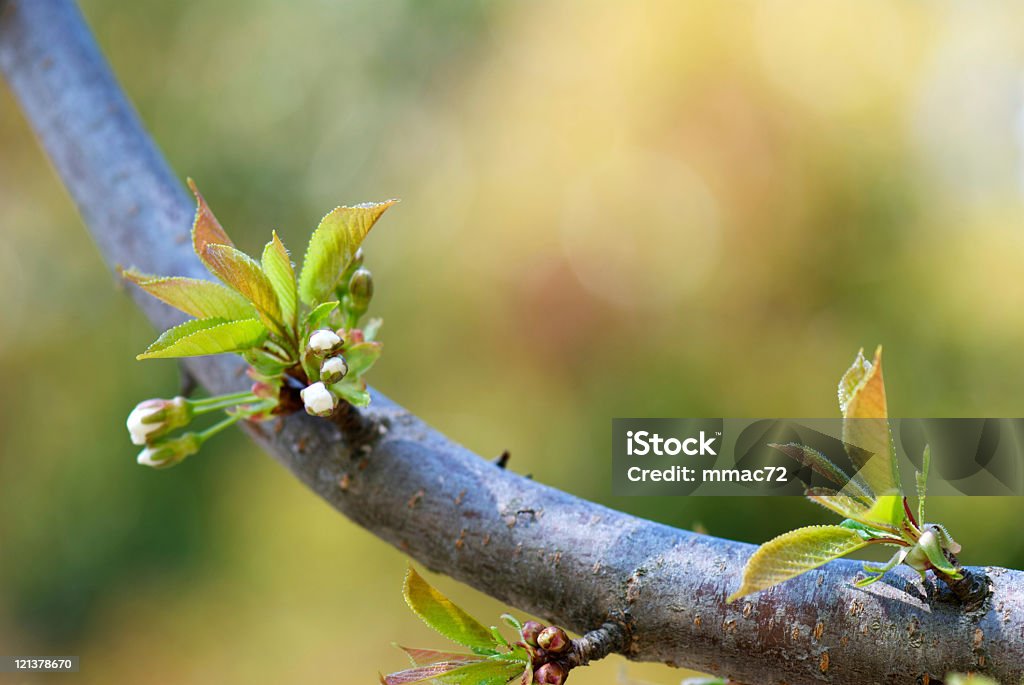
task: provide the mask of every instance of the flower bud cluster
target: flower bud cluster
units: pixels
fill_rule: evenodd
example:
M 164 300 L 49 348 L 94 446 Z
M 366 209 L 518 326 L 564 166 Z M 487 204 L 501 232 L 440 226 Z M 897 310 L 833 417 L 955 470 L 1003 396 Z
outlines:
M 178 463 L 198 450 L 199 442 L 194 433 L 189 433 L 172 439 L 167 437 L 170 432 L 190 423 L 194 415 L 192 405 L 185 397 L 176 397 L 172 399 L 152 399 L 141 402 L 130 412 L 126 424 L 133 444 L 146 447 L 137 455 L 137 462 L 142 465 L 158 468 L 165 468 Z
M 276 403 L 276 389 L 269 385 L 256 382 L 252 391 L 220 395 L 199 399 L 189 399 L 181 396 L 170 399 L 152 399 L 139 403 L 129 414 L 126 423 L 132 442 L 145 447 L 137 456 L 138 464 L 157 468 L 165 468 L 177 464 L 198 451 L 202 444 L 213 435 L 243 418 L 251 420 L 270 416 L 269 411 Z M 227 418 L 199 432 L 185 432 L 172 436 L 171 432 L 188 425 L 197 417 L 214 412 L 227 412 Z
M 521 633 L 523 641 L 529 650 L 533 659 L 534 677 L 534 682 L 546 685 L 562 685 L 568 676 L 568 669 L 564 663 L 563 658 L 572 646 L 571 640 L 563 629 L 557 626 L 545 626 L 535 621 L 528 621 L 522 625 Z
M 335 332 L 328 329 L 318 329 L 309 336 L 307 347 L 307 354 L 319 363 L 319 379 L 299 392 L 306 410 L 311 415 L 321 417 L 331 416 L 336 408 L 340 398 L 328 387 L 339 382 L 348 374 L 348 365 L 344 357 L 340 352 L 345 341 Z

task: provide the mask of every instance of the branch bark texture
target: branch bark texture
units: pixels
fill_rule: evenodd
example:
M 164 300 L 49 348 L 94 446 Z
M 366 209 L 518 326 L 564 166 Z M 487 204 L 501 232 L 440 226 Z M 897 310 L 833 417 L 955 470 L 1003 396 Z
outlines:
M 991 597 L 980 609 L 965 613 L 947 588 L 931 579 L 922 585 L 913 572 L 896 571 L 865 590 L 851 587 L 860 565 L 844 560 L 728 606 L 724 598 L 738 586 L 741 569 L 753 546 L 682 531 L 604 508 L 507 471 L 455 444 L 377 392 L 368 415 L 387 431 L 362 445 L 346 446 L 335 425 L 299 414 L 288 418 L 279 432 L 269 424 L 247 428 L 257 442 L 308 487 L 343 514 L 428 567 L 447 574 L 516 607 L 584 634 L 610 622 L 623 628 L 622 652 L 632 659 L 663 662 L 726 676 L 743 683 L 935 683 L 951 671 L 977 671 L 1008 684 L 1024 678 L 1024 573 L 997 568 L 972 568 L 991 582 Z M 151 273 L 205 276 L 187 241 L 194 206 L 122 92 L 74 4 L 68 0 L 8 0 L 0 6 L 0 68 L 110 267 L 132 265 Z M 189 370 L 212 392 L 225 392 L 244 386 L 237 359 L 213 358 L 190 361 Z M 135 291 L 133 295 L 158 328 L 180 320 L 164 305 Z

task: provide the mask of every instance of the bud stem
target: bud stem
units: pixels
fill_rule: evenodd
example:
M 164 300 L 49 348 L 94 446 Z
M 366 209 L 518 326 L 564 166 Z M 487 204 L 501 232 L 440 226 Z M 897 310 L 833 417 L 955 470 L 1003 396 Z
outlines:
M 233 394 L 221 395 L 199 400 L 195 400 L 189 402 L 195 414 L 202 414 L 228 408 L 237 405 L 258 402 L 262 402 L 265 400 L 248 391 Z
M 206 412 L 221 408 L 231 404 L 240 404 L 252 401 L 258 401 L 259 399 L 249 391 L 245 391 L 236 393 L 219 395 L 196 400 L 187 400 L 191 407 L 198 413 Z
M 211 426 L 197 433 L 199 439 L 201 444 L 210 438 L 243 418 L 242 414 L 238 413 L 228 414 L 226 418 Z

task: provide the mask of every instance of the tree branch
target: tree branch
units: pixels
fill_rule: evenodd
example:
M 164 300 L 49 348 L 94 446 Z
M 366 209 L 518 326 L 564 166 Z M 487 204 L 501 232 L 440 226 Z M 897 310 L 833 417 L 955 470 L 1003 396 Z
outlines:
M 377 392 L 369 416 L 387 428 L 385 433 L 354 450 L 341 443 L 337 426 L 301 414 L 288 418 L 279 432 L 267 425 L 248 428 L 257 442 L 305 484 L 342 513 L 435 571 L 444 572 L 505 602 L 582 633 L 612 622 L 626 634 L 620 650 L 631 658 L 685 666 L 747 682 L 830 683 L 934 682 L 950 671 L 980 671 L 1008 684 L 1024 677 L 1024 573 L 996 568 L 973 569 L 991 582 L 992 596 L 981 609 L 965 613 L 947 588 L 931 579 L 923 586 L 910 571 L 895 572 L 866 590 L 851 587 L 860 565 L 844 560 L 729 606 L 725 603 L 753 546 L 703 536 L 638 519 L 571 496 L 507 471 L 455 444 Z M 110 266 L 133 265 L 150 272 L 205 277 L 186 240 L 194 208 L 115 81 L 76 7 L 68 0 L 7 0 L 0 11 L 0 68 Z M 244 385 L 237 359 L 213 358 L 189 361 L 189 370 L 212 392 L 232 391 Z M 156 326 L 163 328 L 180 321 L 168 308 L 136 291 L 133 295 Z

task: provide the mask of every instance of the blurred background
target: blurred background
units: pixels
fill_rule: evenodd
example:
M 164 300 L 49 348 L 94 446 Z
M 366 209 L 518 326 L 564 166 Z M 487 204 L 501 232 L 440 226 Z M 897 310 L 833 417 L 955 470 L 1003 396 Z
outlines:
M 511 449 L 513 468 L 581 496 L 669 524 L 754 542 L 830 516 L 803 500 L 610 498 L 610 418 L 625 416 L 837 416 L 835 384 L 859 347 L 884 343 L 891 413 L 904 416 L 1022 416 L 1019 382 L 1024 375 L 1024 232 L 1024 7 L 1011 4 L 844 2 L 333 2 L 84 0 L 81 6 L 130 96 L 179 175 L 192 175 L 237 243 L 252 253 L 276 227 L 288 245 L 302 245 L 320 216 L 337 204 L 401 197 L 366 243 L 387 353 L 370 378 L 376 387 L 483 456 Z M 154 334 L 105 267 L 7 90 L 0 87 L 0 378 L 0 654 L 81 654 L 79 676 L 29 677 L 24 683 L 367 683 L 406 664 L 391 642 L 440 647 L 441 641 L 409 615 L 400 596 L 404 556 L 334 513 L 236 432 L 219 438 L 182 467 L 161 473 L 138 467 L 123 421 L 136 401 L 177 391 L 174 363 L 133 361 Z M 949 498 L 929 507 L 963 543 L 967 563 L 1024 567 L 1023 500 Z M 682 671 L 613 658 L 576 677 L 587 682 L 677 683 Z M 496 616 L 503 607 L 465 587 L 432 575 L 441 588 L 480 616 Z

